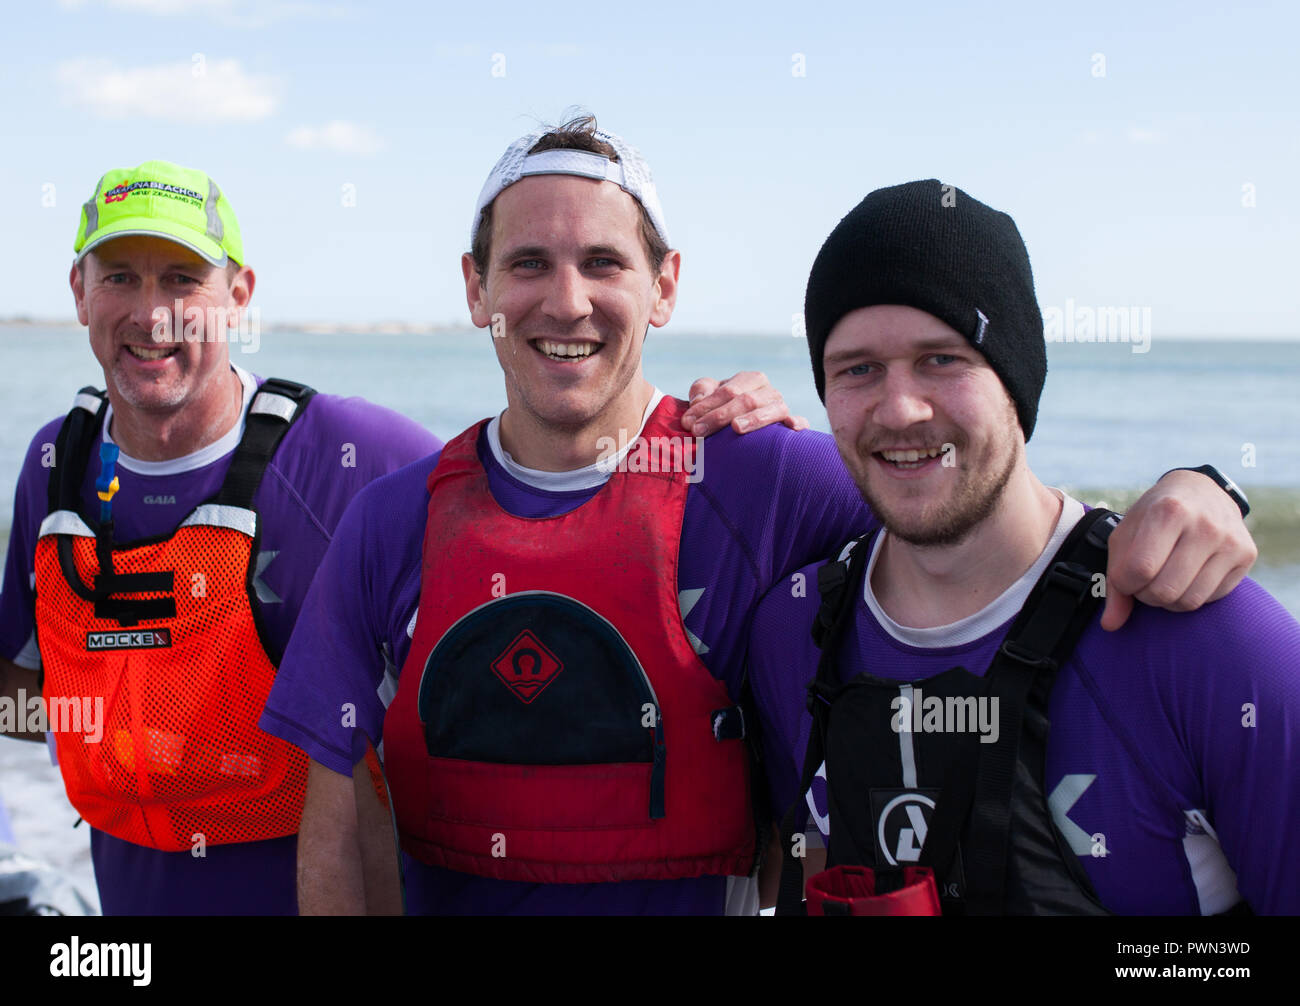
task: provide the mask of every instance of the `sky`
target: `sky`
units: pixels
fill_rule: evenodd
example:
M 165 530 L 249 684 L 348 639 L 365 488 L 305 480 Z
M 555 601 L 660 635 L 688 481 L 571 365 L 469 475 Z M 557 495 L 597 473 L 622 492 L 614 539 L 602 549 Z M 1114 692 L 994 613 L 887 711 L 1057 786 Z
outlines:
M 280 0 L 53 0 L 5 6 L 0 44 L 0 316 L 73 317 L 67 274 L 80 208 L 103 171 L 161 158 L 204 169 L 217 181 L 238 213 L 263 321 L 468 323 L 460 267 L 475 199 L 492 164 L 514 138 L 580 107 L 641 150 L 654 172 L 673 242 L 683 252 L 682 288 L 670 330 L 791 334 L 815 252 L 836 222 L 873 188 L 933 176 L 1013 215 L 1030 250 L 1040 304 L 1046 310 L 1148 308 L 1154 336 L 1300 337 L 1300 72 L 1295 48 L 1297 4 L 1114 3 L 1060 4 L 833 3 L 465 4 Z

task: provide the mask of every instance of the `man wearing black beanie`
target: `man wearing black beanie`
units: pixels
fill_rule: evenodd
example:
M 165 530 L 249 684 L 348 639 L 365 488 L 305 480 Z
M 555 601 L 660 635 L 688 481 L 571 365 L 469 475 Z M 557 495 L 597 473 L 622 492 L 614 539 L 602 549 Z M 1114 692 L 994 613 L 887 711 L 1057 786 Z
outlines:
M 845 217 L 826 240 L 811 270 L 805 304 L 807 336 L 818 394 L 825 402 L 824 347 L 834 325 L 852 310 L 878 304 L 897 304 L 915 307 L 942 320 L 976 347 L 1001 379 L 1013 401 L 1027 442 L 1032 434 L 1047 368 L 1042 316 L 1037 304 L 1027 250 L 1012 217 L 989 207 L 953 186 L 931 179 L 874 190 Z
M 762 724 L 773 804 L 786 809 L 780 911 L 803 911 L 804 873 L 791 854 L 828 835 L 831 869 L 811 876 L 806 889 L 809 914 L 1214 914 L 1249 907 L 1262 912 L 1300 912 L 1300 866 L 1289 846 L 1300 817 L 1300 779 L 1293 739 L 1300 734 L 1300 625 L 1240 569 L 1222 580 L 1215 562 L 1196 572 L 1171 564 L 1152 594 L 1220 602 L 1177 615 L 1115 598 L 1132 587 L 1119 552 L 1131 548 L 1133 520 L 1086 507 L 1035 478 L 1024 457 L 1047 370 L 1043 331 L 1025 247 L 1011 218 L 933 179 L 873 191 L 838 224 L 819 252 L 807 287 L 806 319 L 813 369 L 841 458 L 882 526 L 850 544 L 830 564 L 805 568 L 765 597 L 752 624 L 750 677 Z M 1219 525 L 1236 525 L 1244 499 L 1231 483 L 1208 502 Z M 1237 697 L 1248 696 L 1277 719 L 1243 732 Z M 1163 480 L 1190 495 L 1211 487 L 1204 473 L 1176 471 Z M 817 829 L 804 840 L 809 809 Z M 1138 504 L 1144 521 L 1160 510 Z

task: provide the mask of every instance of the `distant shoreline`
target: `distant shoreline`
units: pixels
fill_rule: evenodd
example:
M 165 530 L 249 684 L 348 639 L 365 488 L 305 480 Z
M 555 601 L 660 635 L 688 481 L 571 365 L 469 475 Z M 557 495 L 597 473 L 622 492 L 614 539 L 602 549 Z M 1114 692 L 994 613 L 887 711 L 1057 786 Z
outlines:
M 276 321 L 265 323 L 265 333 L 270 334 L 336 335 L 427 335 L 432 336 L 459 335 L 478 330 L 464 323 L 439 323 L 400 321 L 371 322 Z M 1162 341 L 1207 343 L 1219 342 L 1236 344 L 1300 342 L 1300 332 L 1287 334 L 1267 333 L 1232 335 L 1195 333 L 1161 335 Z M 790 333 L 775 332 L 767 333 L 728 331 L 701 332 L 670 328 L 652 332 L 653 338 L 756 338 L 776 340 L 792 340 Z M 74 318 L 53 319 L 14 315 L 0 318 L 0 328 L 29 328 L 75 330 L 85 328 Z M 1079 342 L 1079 345 L 1105 345 L 1105 339 L 1097 343 Z M 1049 353 L 1057 345 L 1067 343 L 1048 343 Z
M 266 325 L 266 332 L 275 334 L 290 333 L 314 334 L 385 335 L 439 335 L 474 331 L 472 326 L 386 321 L 369 323 L 313 322 L 274 322 Z M 38 319 L 21 316 L 9 317 L 0 317 L 0 327 L 77 330 L 85 328 L 76 319 Z

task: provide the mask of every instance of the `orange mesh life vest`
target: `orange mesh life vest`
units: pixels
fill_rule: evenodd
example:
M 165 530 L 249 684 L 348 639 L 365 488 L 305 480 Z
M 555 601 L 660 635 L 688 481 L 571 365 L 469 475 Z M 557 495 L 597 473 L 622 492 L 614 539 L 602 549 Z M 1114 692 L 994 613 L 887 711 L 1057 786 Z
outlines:
M 266 465 L 289 426 L 314 392 L 299 385 L 271 380 L 255 396 L 223 486 L 212 500 L 197 506 L 168 537 L 118 545 L 112 539 L 112 521 L 95 522 L 80 514 L 80 489 L 92 445 L 105 416 L 105 399 L 85 388 L 61 429 L 50 486 L 50 512 L 41 526 L 36 548 L 36 624 L 44 675 L 43 690 L 69 799 L 90 825 L 123 840 L 164 851 L 283 837 L 297 832 L 305 791 L 307 759 L 303 752 L 257 727 L 277 669 L 263 643 L 250 595 L 260 525 L 250 504 Z M 85 729 L 56 729 L 59 703 L 66 710 L 87 700 L 103 703 L 96 736 Z

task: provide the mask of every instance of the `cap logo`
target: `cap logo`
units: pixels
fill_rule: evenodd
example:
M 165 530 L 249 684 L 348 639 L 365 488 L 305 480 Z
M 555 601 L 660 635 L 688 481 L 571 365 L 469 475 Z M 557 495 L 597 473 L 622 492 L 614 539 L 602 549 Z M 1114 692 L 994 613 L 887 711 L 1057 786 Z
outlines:
M 123 200 L 134 191 L 138 189 L 146 189 L 159 192 L 171 196 L 191 199 L 199 203 L 203 203 L 203 197 L 198 192 L 178 186 L 150 180 L 122 183 L 105 192 L 104 197 L 105 204 Z
M 978 346 L 982 344 L 988 324 L 988 319 L 983 312 L 977 309 L 978 325 L 973 339 L 974 345 Z

